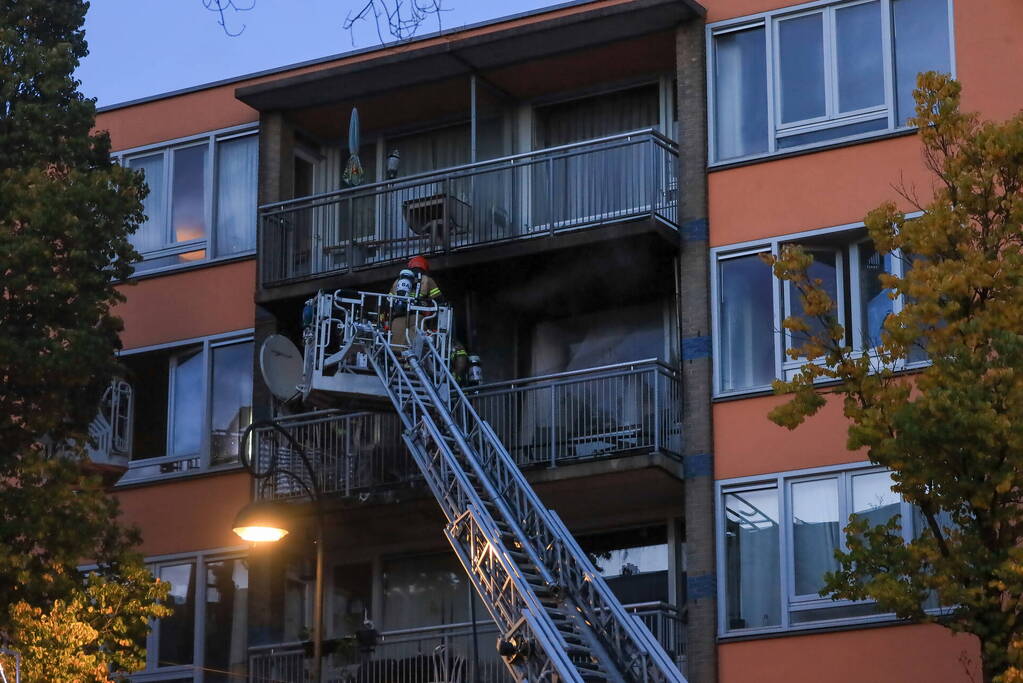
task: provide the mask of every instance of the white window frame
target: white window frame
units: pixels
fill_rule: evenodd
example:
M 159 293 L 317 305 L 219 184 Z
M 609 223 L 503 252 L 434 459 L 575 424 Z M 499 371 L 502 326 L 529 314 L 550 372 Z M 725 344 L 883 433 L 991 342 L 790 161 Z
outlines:
M 173 554 L 147 558 L 146 562 L 149 569 L 158 577 L 160 569 L 167 566 L 190 564 L 194 568 L 195 596 L 193 635 L 193 664 L 158 667 L 159 630 L 161 623 L 159 619 L 151 621 L 151 629 L 146 639 L 146 666 L 144 670 L 131 674 L 131 680 L 140 683 L 155 683 L 159 681 L 175 680 L 184 677 L 192 677 L 193 683 L 204 683 L 205 649 L 205 614 L 207 594 L 205 575 L 208 564 L 226 560 L 248 560 L 246 549 L 242 547 L 235 547 L 188 553 Z
M 720 480 L 715 483 L 715 519 L 719 637 L 742 637 L 750 635 L 815 629 L 896 620 L 894 613 L 885 613 L 854 617 L 839 617 L 794 624 L 790 614 L 800 611 L 874 604 L 873 600 L 834 600 L 814 594 L 795 595 L 794 548 L 792 533 L 792 508 L 791 487 L 793 483 L 838 478 L 839 522 L 841 530 L 847 526 L 852 505 L 852 480 L 857 475 L 883 472 L 887 469 L 868 462 L 855 463 Z M 775 626 L 728 629 L 728 583 L 725 538 L 726 524 L 725 495 L 765 489 L 773 489 L 777 492 L 779 511 L 779 541 L 778 546 L 779 576 L 780 624 Z M 912 505 L 902 498 L 900 505 L 901 532 L 904 540 L 910 541 L 916 532 Z M 847 550 L 844 530 L 840 537 L 841 550 Z
M 129 461 L 129 468 L 118 484 L 131 484 L 203 473 L 239 469 L 241 463 L 229 463 L 213 466 L 210 462 L 210 451 L 213 390 L 213 351 L 217 348 L 245 343 L 254 343 L 254 330 L 250 329 L 135 349 L 120 353 L 121 357 L 156 351 L 174 351 L 168 361 L 168 381 L 166 415 L 167 419 L 165 455 L 160 457 Z M 174 373 L 179 356 L 197 348 L 202 356 L 203 371 L 202 414 L 202 432 L 200 436 L 200 449 L 197 454 L 171 455 L 173 435 Z M 182 463 L 180 469 L 155 475 L 138 473 L 139 470 L 162 465 L 172 465 Z
M 834 48 L 836 41 L 835 12 L 840 9 L 875 0 L 816 0 L 809 2 L 762 13 L 710 23 L 706 26 L 708 118 L 708 167 L 725 166 L 769 157 L 864 140 L 915 129 L 896 122 L 895 106 L 897 97 L 894 75 L 894 45 L 892 37 L 893 18 L 891 0 L 876 0 L 881 3 L 883 60 L 885 97 L 884 105 L 843 113 L 838 112 L 837 61 Z M 716 98 L 715 94 L 716 36 L 757 27 L 765 28 L 765 51 L 767 102 L 767 152 L 718 160 L 716 145 Z M 822 14 L 823 28 L 826 114 L 822 117 L 783 124 L 781 120 L 781 93 L 778 32 L 782 21 L 816 13 Z M 887 116 L 887 125 L 877 130 L 781 148 L 777 144 L 781 138 L 879 119 Z M 950 71 L 953 78 L 957 78 L 953 0 L 946 0 L 947 6 Z
M 838 260 L 838 319 L 851 337 L 855 353 L 872 353 L 871 349 L 862 347 L 861 313 L 864 303 L 860 299 L 858 259 L 860 245 L 870 239 L 862 235 L 865 225 L 861 222 L 789 234 L 765 239 L 710 248 L 712 341 L 714 398 L 722 398 L 771 391 L 770 384 L 746 387 L 727 391 L 723 390 L 722 361 L 721 276 L 720 263 L 729 259 L 759 253 L 768 253 L 779 256 L 783 245 L 831 235 L 849 234 L 849 239 L 840 247 L 834 247 L 840 253 L 848 252 L 850 260 L 848 278 L 844 274 L 844 257 Z M 791 335 L 781 327 L 789 309 L 792 286 L 772 276 L 775 357 L 774 378 L 792 379 L 806 361 L 789 359 L 784 351 L 791 346 Z M 925 367 L 930 361 L 908 362 L 900 359 L 892 369 L 907 370 Z M 891 273 L 897 277 L 903 277 L 903 260 L 896 251 Z M 903 305 L 902 298 L 898 296 L 893 303 L 893 313 L 901 312 Z M 807 246 L 808 250 L 825 250 L 833 247 L 811 244 Z M 850 306 L 846 305 L 845 279 L 848 280 Z M 922 212 L 906 213 L 906 218 L 917 218 Z
M 126 168 L 133 159 L 162 155 L 164 172 L 163 184 L 165 221 L 163 247 L 140 254 L 141 262 L 205 249 L 205 258 L 138 271 L 133 276 L 147 276 L 151 274 L 188 268 L 217 261 L 247 258 L 255 255 L 258 229 L 258 206 L 254 204 L 253 247 L 244 251 L 221 255 L 216 252 L 217 206 L 219 159 L 219 144 L 244 137 L 256 137 L 258 146 L 258 126 L 250 123 L 159 143 L 121 150 L 110 156 Z M 172 233 L 173 179 L 174 156 L 176 151 L 205 145 L 207 149 L 205 170 L 206 176 L 204 206 L 204 217 L 207 227 L 207 233 L 205 237 L 183 242 L 174 242 Z

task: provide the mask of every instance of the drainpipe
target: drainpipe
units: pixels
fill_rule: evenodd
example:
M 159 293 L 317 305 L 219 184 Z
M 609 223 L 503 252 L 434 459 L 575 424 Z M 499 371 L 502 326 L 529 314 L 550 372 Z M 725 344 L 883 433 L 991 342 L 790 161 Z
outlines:
M 712 375 L 710 311 L 709 249 L 706 158 L 707 154 L 705 39 L 703 17 L 678 26 L 675 39 L 679 138 L 680 309 L 681 363 L 683 410 L 683 447 L 685 478 L 685 515 L 686 589 L 688 617 L 687 666 L 689 683 L 717 683 L 717 596 L 715 566 L 713 432 L 711 399 Z

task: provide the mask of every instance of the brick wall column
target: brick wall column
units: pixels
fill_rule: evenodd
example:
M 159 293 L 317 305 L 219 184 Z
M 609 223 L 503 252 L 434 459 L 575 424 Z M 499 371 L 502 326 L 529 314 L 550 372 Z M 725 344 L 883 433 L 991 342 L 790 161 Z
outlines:
M 714 491 L 712 441 L 709 269 L 706 161 L 707 157 L 706 86 L 704 20 L 700 18 L 681 25 L 676 31 L 676 61 L 680 156 L 679 182 L 680 194 L 680 299 L 681 369 L 683 385 L 683 448 L 685 468 L 685 509 L 688 630 L 687 656 L 688 680 L 692 683 L 717 683 L 717 616 L 714 521 Z

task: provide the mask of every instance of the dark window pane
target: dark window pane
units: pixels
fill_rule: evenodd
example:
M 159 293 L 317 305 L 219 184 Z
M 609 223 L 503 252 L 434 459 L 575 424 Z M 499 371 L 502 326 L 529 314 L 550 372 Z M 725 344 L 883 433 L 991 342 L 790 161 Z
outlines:
M 921 72 L 932 70 L 943 72 L 950 72 L 948 0 L 892 0 L 892 9 L 894 17 L 895 77 L 897 101 L 897 122 L 904 124 L 908 118 L 914 115 L 915 107 L 912 93 L 916 86 L 917 75 Z
M 173 241 L 181 242 L 207 237 L 206 210 L 207 175 L 206 171 L 207 151 L 206 144 L 175 150 L 174 157 L 172 200 L 172 224 Z
M 779 33 L 781 116 L 782 123 L 790 123 L 826 115 L 825 94 L 823 36 L 823 15 L 818 13 L 793 19 L 785 20 L 779 23 Z
M 839 108 L 840 112 L 848 112 L 884 104 L 884 82 L 880 3 L 876 1 L 838 9 L 835 13 Z
M 839 256 L 836 252 L 829 250 L 809 250 L 814 259 L 806 273 L 811 281 L 820 280 L 821 286 L 831 299 L 834 307 L 831 314 L 837 317 L 839 304 L 838 291 L 838 268 Z M 802 296 L 798 289 L 790 283 L 786 282 L 786 287 L 788 291 L 787 316 L 803 316 Z M 789 333 L 789 343 L 797 345 L 805 341 L 808 335 L 815 335 L 824 331 L 824 324 L 816 317 L 804 318 L 809 328 L 808 333 Z
M 175 611 L 171 616 L 163 618 L 159 623 L 158 666 L 172 666 L 192 663 L 194 651 L 195 592 L 195 566 L 190 564 L 163 566 L 159 572 L 161 580 L 171 583 L 168 605 Z
M 758 28 L 728 33 L 715 38 L 715 83 L 715 139 L 717 160 L 746 156 L 768 151 L 765 28 Z
M 205 640 L 204 640 L 206 673 L 205 679 L 208 683 L 235 680 L 244 675 L 247 655 L 246 632 L 246 618 L 248 583 L 248 575 L 245 561 L 240 558 L 207 563 L 206 570 Z
M 725 541 L 728 630 L 779 626 L 781 611 L 779 557 L 779 505 L 777 488 L 726 494 L 724 498 L 725 514 Z

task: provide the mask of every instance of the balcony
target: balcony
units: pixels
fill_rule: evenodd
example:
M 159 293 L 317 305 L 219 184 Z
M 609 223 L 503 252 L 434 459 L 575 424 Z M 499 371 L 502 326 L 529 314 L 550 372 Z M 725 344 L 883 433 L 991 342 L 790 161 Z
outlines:
M 445 254 L 605 227 L 627 222 L 646 221 L 668 232 L 677 228 L 677 145 L 652 129 L 557 147 L 266 205 L 260 208 L 259 275 L 263 289 L 334 274 L 341 274 L 399 263 L 416 254 Z
M 485 385 L 466 393 L 478 413 L 490 423 L 517 463 L 524 468 L 553 468 L 596 459 L 655 453 L 681 459 L 681 388 L 678 373 L 658 360 L 647 360 Z M 391 413 L 344 414 L 337 411 L 319 411 L 280 420 L 280 425 L 304 449 L 316 472 L 323 493 L 348 497 L 418 483 L 421 475 L 404 448 L 398 417 Z M 267 472 L 273 464 L 296 473 L 305 472 L 288 440 L 275 429 L 260 429 L 253 432 L 257 466 Z M 256 493 L 260 499 L 301 498 L 303 489 L 289 476 L 270 476 Z
M 512 683 L 512 679 L 493 645 L 498 634 L 495 624 L 484 622 L 456 624 L 383 632 L 376 650 L 360 660 L 359 655 L 329 655 L 324 668 L 324 677 L 326 681 L 370 683 L 425 683 L 429 682 L 462 683 L 473 681 L 484 683 Z M 249 648 L 249 679 L 251 683 L 280 683 L 305 680 L 311 660 L 306 658 L 301 642 Z M 657 602 L 627 605 L 625 609 L 643 622 L 683 670 L 685 662 L 686 625 L 683 613 L 671 605 Z

